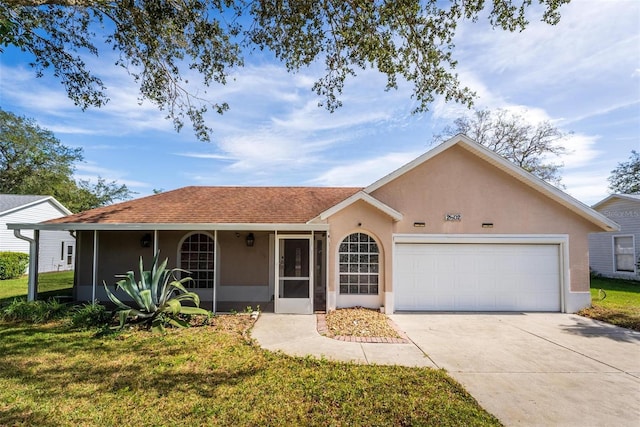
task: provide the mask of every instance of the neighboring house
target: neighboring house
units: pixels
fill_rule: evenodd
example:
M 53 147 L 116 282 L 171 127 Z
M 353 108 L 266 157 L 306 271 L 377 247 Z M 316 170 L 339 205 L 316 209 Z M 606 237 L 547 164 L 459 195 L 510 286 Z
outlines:
M 0 194 L 0 251 L 7 251 L 20 252 L 29 254 L 29 242 L 15 236 L 14 231 L 7 228 L 7 223 L 38 223 L 68 215 L 72 213 L 52 196 Z M 75 238 L 67 231 L 54 231 L 40 231 L 39 243 L 38 272 L 44 272 L 70 270 L 74 270 L 75 246 Z M 28 238 L 33 238 L 33 231 L 29 230 L 21 234 Z
M 640 253 L 638 245 L 640 245 L 640 195 L 613 194 L 594 205 L 592 208 L 620 225 L 620 230 L 613 232 L 603 232 L 590 234 L 589 239 L 590 268 L 595 272 L 604 276 L 638 280 L 640 271 L 638 265 Z
M 387 311 L 575 311 L 590 305 L 588 253 L 588 233 L 618 230 L 616 223 L 464 136 L 460 134 L 365 188 L 255 187 L 187 187 L 76 214 L 36 225 L 12 224 L 14 229 L 71 230 L 77 232 L 78 258 L 75 289 L 78 300 L 106 299 L 102 281 L 113 284 L 115 275 L 137 267 L 137 258 L 142 255 L 148 268 L 154 252 L 159 249 L 161 258 L 168 257 L 170 266 L 189 270 L 194 280 L 192 287 L 200 296 L 204 307 L 222 311 L 259 305 L 263 310 L 284 313 L 305 313 L 348 306 L 385 307 Z

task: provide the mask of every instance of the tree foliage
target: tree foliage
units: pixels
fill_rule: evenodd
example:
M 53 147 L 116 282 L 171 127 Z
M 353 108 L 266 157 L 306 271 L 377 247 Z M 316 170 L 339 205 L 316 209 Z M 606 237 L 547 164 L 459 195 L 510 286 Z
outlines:
M 209 108 L 221 113 L 230 108 L 224 100 L 217 100 L 202 89 L 217 83 L 224 84 L 232 70 L 243 65 L 245 56 L 255 49 L 268 50 L 292 72 L 319 61 L 325 65 L 325 73 L 312 88 L 321 98 L 320 104 L 332 111 L 341 105 L 340 96 L 347 78 L 355 76 L 360 69 L 373 68 L 387 76 L 386 89 L 397 88 L 399 78 L 411 83 L 417 111 L 425 111 L 436 95 L 470 106 L 474 95 L 471 89 L 462 87 L 454 71 L 456 64 L 453 54 L 456 27 L 460 21 L 487 19 L 493 27 L 508 31 L 523 31 L 529 23 L 533 0 L 453 0 L 445 2 L 436 0 L 237 0 L 4 0 L 0 5 L 0 47 L 11 45 L 34 55 L 33 66 L 38 76 L 50 67 L 67 90 L 68 96 L 81 108 L 103 105 L 108 100 L 102 80 L 88 69 L 82 58 L 83 54 L 99 55 L 97 31 L 107 34 L 106 43 L 119 53 L 117 64 L 126 68 L 140 86 L 140 96 L 153 102 L 172 119 L 177 130 L 181 129 L 186 119 L 190 120 L 198 137 L 208 141 L 211 132 L 205 123 L 204 114 Z M 542 11 L 540 19 L 553 26 L 560 20 L 559 8 L 571 0 L 536 0 Z M 193 90 L 188 75 L 197 73 L 200 80 Z
M 534 125 L 528 122 L 523 116 L 500 109 L 495 111 L 485 110 L 475 110 L 472 115 L 465 115 L 455 120 L 453 126 L 447 126 L 440 135 L 435 136 L 435 141 L 442 141 L 461 133 L 492 150 L 519 166 L 544 180 L 557 186 L 561 186 L 561 173 L 562 164 L 553 161 L 553 157 L 568 152 L 561 142 L 568 135 L 555 127 L 547 120 Z
M 620 194 L 640 194 L 640 154 L 633 149 L 627 162 L 620 162 L 616 168 L 611 171 L 611 175 L 608 179 L 609 183 L 609 187 L 612 192 Z
M 119 185 L 116 181 L 109 182 L 99 177 L 96 183 L 81 180 L 76 182 L 72 176 L 75 170 L 75 163 L 83 160 L 82 148 L 71 148 L 64 145 L 48 130 L 41 128 L 32 120 L 0 109 L 0 193 L 17 194 L 51 195 L 72 211 L 76 212 L 108 204 L 118 200 L 130 199 L 132 192 L 124 185 Z

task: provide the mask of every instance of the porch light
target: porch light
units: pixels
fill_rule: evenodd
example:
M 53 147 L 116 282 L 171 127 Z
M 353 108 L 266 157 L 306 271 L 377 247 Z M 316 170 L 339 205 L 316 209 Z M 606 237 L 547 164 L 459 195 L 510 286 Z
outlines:
M 141 247 L 144 248 L 148 248 L 151 246 L 152 238 L 151 234 L 149 233 L 145 233 L 140 240 Z
M 254 246 L 255 238 L 253 233 L 249 233 L 246 238 L 246 244 L 248 247 L 252 247 Z

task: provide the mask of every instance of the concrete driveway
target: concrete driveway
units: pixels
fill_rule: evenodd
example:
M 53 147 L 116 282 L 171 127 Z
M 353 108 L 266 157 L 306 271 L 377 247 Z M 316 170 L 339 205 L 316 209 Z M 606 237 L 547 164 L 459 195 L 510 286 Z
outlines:
M 389 316 L 431 360 L 437 366 L 445 369 L 471 393 L 485 409 L 497 416 L 505 425 L 562 426 L 640 426 L 640 333 L 613 326 L 574 315 L 541 313 L 529 314 L 396 314 Z

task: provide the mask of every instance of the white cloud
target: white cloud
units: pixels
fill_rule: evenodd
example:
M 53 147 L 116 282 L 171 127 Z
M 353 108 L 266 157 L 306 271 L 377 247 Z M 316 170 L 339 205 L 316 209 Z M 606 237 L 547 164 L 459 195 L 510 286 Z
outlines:
M 589 136 L 581 134 L 571 134 L 561 143 L 569 151 L 565 154 L 558 157 L 564 165 L 565 170 L 575 169 L 585 167 L 590 164 L 602 154 L 600 150 L 595 149 L 596 144 L 600 137 L 598 136 Z
M 86 180 L 93 183 L 97 182 L 99 177 L 104 179 L 108 182 L 115 181 L 119 184 L 123 184 L 130 188 L 149 188 L 152 186 L 147 182 L 126 178 L 129 174 L 126 172 L 112 169 L 100 166 L 92 162 L 85 162 L 76 165 L 76 170 L 79 171 L 74 174 L 74 178 L 80 180 Z
M 566 187 L 566 192 L 575 198 L 590 206 L 603 199 L 608 193 L 608 180 L 607 182 L 608 173 L 603 171 L 590 171 L 584 172 L 568 174 L 564 177 L 563 182 Z
M 512 33 L 492 29 L 485 23 L 467 23 L 461 26 L 457 40 L 462 49 L 462 60 L 468 69 L 470 60 L 475 68 L 480 68 L 514 84 L 543 84 L 556 86 L 570 81 L 573 85 L 578 80 L 589 80 L 601 73 L 603 69 L 626 68 L 630 71 L 638 67 L 633 58 L 637 56 L 637 48 L 640 37 L 637 31 L 638 19 L 640 12 L 639 3 L 633 0 L 613 2 L 593 1 L 573 2 L 561 8 L 562 19 L 558 25 L 552 26 L 533 20 L 522 33 Z M 637 30 L 630 33 L 629 29 Z
M 232 160 L 232 158 L 228 156 L 218 154 L 206 153 L 200 153 L 186 152 L 184 153 L 174 153 L 174 155 L 184 157 L 200 159 L 225 160 Z
M 419 156 L 422 152 L 413 151 L 411 152 L 393 152 L 379 157 L 368 159 L 360 159 L 356 162 L 351 162 L 333 167 L 311 181 L 314 184 L 330 186 L 366 186 L 385 176 L 390 173 Z

